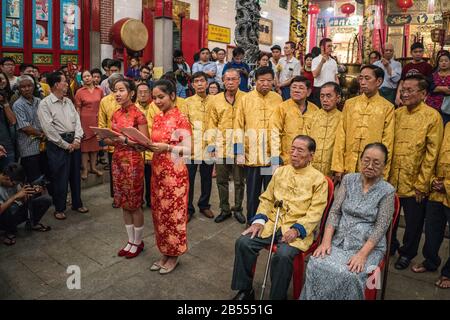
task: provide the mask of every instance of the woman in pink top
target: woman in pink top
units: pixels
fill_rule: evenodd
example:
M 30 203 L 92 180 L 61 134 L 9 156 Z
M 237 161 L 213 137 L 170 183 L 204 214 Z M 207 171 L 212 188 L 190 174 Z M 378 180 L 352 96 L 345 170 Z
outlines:
M 95 174 L 102 177 L 103 173 L 97 170 L 96 167 L 97 154 L 100 149 L 98 140 L 95 134 L 89 126 L 98 126 L 98 114 L 100 101 L 103 97 L 103 92 L 101 88 L 94 85 L 93 78 L 90 71 L 87 70 L 82 73 L 83 87 L 76 92 L 75 99 L 75 106 L 80 116 L 81 123 L 84 133 L 81 143 L 82 161 L 82 172 L 81 177 L 83 180 L 87 179 L 88 171 L 88 167 L 90 172 Z

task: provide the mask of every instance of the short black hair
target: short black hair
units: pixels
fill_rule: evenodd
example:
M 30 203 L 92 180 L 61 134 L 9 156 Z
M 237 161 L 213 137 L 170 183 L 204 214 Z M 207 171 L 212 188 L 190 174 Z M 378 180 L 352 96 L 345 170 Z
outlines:
M 308 145 L 307 146 L 309 151 L 311 152 L 315 152 L 316 150 L 316 144 L 315 140 L 311 137 L 307 135 L 297 135 L 292 141 L 292 143 L 297 140 L 301 140 L 306 141 Z
M 244 49 L 240 47 L 235 47 L 237 48 L 234 48 L 232 52 L 232 56 L 235 57 L 239 55 L 245 55 L 245 51 Z
M 13 182 L 17 182 L 21 183 L 25 182 L 26 178 L 25 170 L 24 169 L 20 164 L 16 163 L 12 162 L 14 163 L 10 163 L 3 169 L 2 174 L 10 178 Z
M 208 77 L 205 72 L 200 71 L 199 72 L 195 72 L 192 76 L 191 78 L 192 82 L 196 79 L 199 78 L 203 77 L 206 80 L 204 81 L 208 81 Z
M 223 51 L 226 55 L 226 50 L 222 48 L 221 47 L 218 51 L 217 49 L 217 53 L 220 53 L 218 52 Z
M 157 88 L 164 92 L 166 94 L 170 96 L 172 94 L 176 94 L 176 87 L 172 81 L 163 79 L 155 82 L 153 86 L 153 89 Z
M 272 68 L 267 66 L 263 66 L 265 67 L 261 67 L 257 69 L 256 68 L 255 74 L 255 78 L 257 81 L 259 77 L 263 75 L 270 74 L 272 75 L 272 78 L 274 78 L 274 72 Z
M 371 64 L 367 64 L 367 65 L 362 66 L 360 70 L 360 74 L 364 69 L 368 69 L 367 68 L 372 70 L 374 74 L 377 79 L 380 78 L 384 81 L 384 77 L 385 75 L 384 70 L 377 66 Z
M 62 76 L 64 76 L 64 74 L 62 72 L 58 71 L 50 73 L 49 73 L 46 77 L 48 85 L 52 88 L 58 83 L 62 81 Z
M 327 82 L 320 87 L 320 92 L 322 89 L 323 88 L 328 87 L 332 87 L 334 91 L 337 95 L 342 97 L 342 95 L 343 95 L 341 86 L 335 82 L 331 81 L 329 82 Z
M 183 52 L 180 50 L 176 49 L 177 50 L 174 50 L 173 58 L 174 56 L 174 58 L 183 57 Z
M 146 82 L 143 82 L 139 83 L 136 87 L 136 93 L 137 91 L 139 88 L 139 87 L 144 86 L 148 87 L 150 90 L 152 89 L 150 85 Z
M 307 61 L 305 60 L 309 58 L 313 59 L 314 58 L 312 54 L 313 53 L 309 53 L 304 56 L 304 60 Z
M 28 67 L 34 68 L 34 65 L 26 63 L 21 63 L 19 66 L 19 70 L 22 74 L 27 68 L 30 68 Z
M 98 74 L 102 75 L 102 73 L 100 69 L 99 68 L 95 68 L 90 71 L 92 75 L 94 74 Z
M 367 150 L 374 148 L 378 149 L 384 153 L 385 157 L 384 163 L 387 164 L 388 158 L 389 153 L 387 148 L 384 144 L 379 142 L 374 142 L 376 143 L 371 143 L 366 145 L 363 151 L 360 156 L 360 158 L 361 160 L 363 156 Z
M 412 51 L 416 49 L 422 49 L 423 51 L 424 47 L 423 43 L 419 42 L 415 42 L 411 45 L 410 50 L 411 51 Z
M 121 62 L 119 60 L 115 60 L 111 59 L 108 63 L 108 68 L 110 68 L 114 66 L 118 68 L 120 71 L 121 69 Z
M 372 50 L 369 54 L 369 58 L 372 54 L 375 54 L 377 58 L 377 60 L 380 60 L 381 58 L 381 53 L 379 51 L 375 50 L 373 52 Z
M 305 84 L 308 90 L 309 89 L 311 88 L 311 81 L 307 78 L 303 76 L 296 76 L 291 80 L 290 85 L 291 85 L 296 82 L 300 82 Z
M 105 58 L 104 60 L 103 58 L 101 65 L 103 69 L 107 68 L 109 63 L 110 60 L 111 62 L 111 59 L 109 58 Z
M 222 92 L 222 91 L 221 87 L 219 83 L 215 81 L 211 82 L 208 86 L 207 91 L 209 95 L 209 90 L 212 85 L 216 85 L 218 89 L 218 93 Z
M 329 38 L 325 38 L 321 39 L 321 40 L 319 44 L 320 48 L 322 48 L 327 42 L 331 42 L 333 41 Z
M 4 57 L 0 59 L 0 65 L 4 65 L 4 63 L 9 62 L 14 62 L 12 63 L 16 64 L 15 60 L 13 58 L 9 57 Z
M 293 50 L 294 49 L 296 48 L 296 43 L 292 41 L 289 41 L 285 42 L 285 44 L 289 44 Z
M 199 51 L 199 55 L 200 54 L 204 51 L 208 51 L 209 54 L 210 52 L 209 48 L 203 47 L 205 48 L 201 48 Z
M 429 83 L 425 76 L 424 76 L 421 74 L 412 74 L 405 77 L 404 81 L 411 80 L 416 80 L 418 83 L 419 89 L 422 90 L 427 90 L 428 92 L 429 84 Z
M 136 86 L 134 81 L 129 79 L 121 79 L 123 80 L 119 80 L 114 83 L 114 87 L 119 83 L 123 83 L 125 86 L 128 92 L 130 92 L 134 91 L 135 94 L 131 97 L 131 101 L 134 102 L 136 101 L 136 96 L 137 98 L 136 91 Z
M 261 61 L 262 58 L 266 56 L 267 57 L 270 59 L 271 58 L 271 54 L 269 53 L 263 52 L 261 51 L 258 56 L 258 57 L 257 61 Z
M 149 66 L 147 65 L 143 65 L 140 67 L 140 71 L 144 71 L 142 70 L 147 69 L 150 73 L 151 71 L 151 70 Z

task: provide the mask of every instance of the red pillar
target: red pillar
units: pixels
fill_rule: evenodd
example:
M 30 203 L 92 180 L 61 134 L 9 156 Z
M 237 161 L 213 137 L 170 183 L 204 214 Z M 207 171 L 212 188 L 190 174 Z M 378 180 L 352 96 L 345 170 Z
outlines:
M 154 37 L 153 33 L 154 27 L 154 12 L 155 12 L 154 8 L 144 8 L 143 11 L 143 15 L 142 19 L 144 24 L 147 28 L 149 36 L 148 43 L 146 47 L 143 52 L 142 62 L 146 63 L 149 61 L 154 61 L 154 57 L 153 53 L 154 47 Z
M 82 41 L 83 43 L 82 48 L 82 52 L 81 52 L 83 64 L 81 67 L 82 71 L 83 69 L 90 70 L 90 44 L 91 10 L 91 0 L 83 0 L 81 6 L 82 4 L 82 19 L 81 17 L 82 25 L 81 27 L 82 31 Z
M 209 0 L 199 0 L 199 13 L 200 35 L 200 40 L 199 42 L 201 47 L 208 47 L 208 36 L 209 14 L 209 7 L 210 5 Z

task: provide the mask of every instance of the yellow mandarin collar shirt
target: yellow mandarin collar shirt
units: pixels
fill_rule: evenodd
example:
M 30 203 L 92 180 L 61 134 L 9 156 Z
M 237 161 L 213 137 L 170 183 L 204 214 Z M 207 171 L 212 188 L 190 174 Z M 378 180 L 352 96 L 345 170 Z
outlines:
M 136 107 L 143 112 L 147 120 L 149 135 L 150 139 L 152 137 L 151 136 L 153 121 L 155 115 L 161 112 L 157 106 L 152 102 L 148 102 L 148 103 L 144 105 L 140 104 L 142 103 L 136 102 Z M 154 154 L 150 151 L 145 151 L 144 153 L 143 151 L 144 159 L 147 161 L 152 160 Z
M 216 96 L 212 96 L 208 103 L 210 113 L 206 137 L 208 144 L 208 148 L 214 149 L 217 158 L 234 158 L 233 137 L 233 124 L 236 114 L 237 107 L 243 97 L 246 93 L 238 90 L 235 96 L 234 104 L 230 104 L 225 97 L 225 93 L 220 93 Z
M 314 114 L 314 120 L 307 124 L 306 133 L 316 141 L 316 150 L 313 159 L 312 164 L 317 170 L 321 171 L 324 175 L 331 176 L 332 173 L 331 168 L 331 163 L 337 128 L 342 120 L 342 114 L 338 109 L 334 109 L 328 112 L 322 109 L 321 109 Z
M 303 251 L 308 250 L 314 240 L 314 231 L 320 223 L 324 211 L 327 203 L 328 189 L 328 184 L 323 174 L 310 165 L 301 169 L 296 169 L 290 165 L 286 165 L 278 168 L 275 172 L 267 189 L 260 197 L 260 204 L 257 211 L 257 215 L 265 215 L 268 219 L 263 230 L 261 237 L 267 238 L 272 236 L 273 229 L 276 216 L 276 210 L 273 203 L 277 200 L 283 200 L 283 206 L 280 212 L 279 226 L 283 234 L 293 227 L 303 229 L 305 238 L 301 239 L 300 237 L 293 241 L 290 245 Z
M 305 102 L 305 111 L 302 113 L 298 104 L 292 99 L 288 99 L 279 105 L 275 110 L 270 119 L 271 137 L 271 151 L 272 157 L 276 157 L 281 156 L 284 164 L 288 164 L 290 161 L 290 151 L 293 139 L 298 135 L 302 134 L 306 134 L 306 128 L 308 124 L 313 121 L 314 114 L 320 109 L 313 103 L 308 101 Z
M 185 100 L 185 106 L 180 109 L 187 117 L 191 125 L 193 134 L 192 137 L 193 154 L 192 159 L 201 161 L 209 159 L 208 151 L 206 152 L 207 141 L 204 135 L 208 124 L 209 109 L 208 101 L 210 100 L 210 96 L 208 95 L 204 98 L 203 98 L 196 94 L 196 95 L 190 97 Z
M 430 181 L 430 191 L 431 189 L 431 182 L 436 178 L 444 178 L 445 193 L 443 193 L 432 191 L 429 199 L 432 201 L 441 202 L 446 206 L 450 208 L 450 121 L 446 126 L 438 160 L 436 166 L 435 172 Z
M 395 141 L 389 181 L 396 189 L 399 197 L 411 197 L 415 196 L 415 189 L 428 194 L 430 190 L 430 182 L 438 156 L 443 136 L 443 122 L 440 114 L 434 109 L 423 102 L 411 112 L 405 107 L 400 107 L 395 112 Z
M 111 93 L 103 98 L 100 102 L 99 108 L 98 121 L 98 126 L 101 128 L 107 128 L 111 129 L 111 123 L 113 114 L 119 109 L 120 109 L 120 105 L 116 101 L 114 93 Z M 110 146 L 108 146 L 108 152 L 114 152 L 114 147 Z
M 350 99 L 346 101 L 342 114 L 342 120 L 337 129 L 336 133 L 336 137 L 332 160 L 332 171 L 339 172 L 353 173 L 358 171 L 359 160 L 362 152 L 367 144 L 377 142 L 383 143 L 387 148 L 389 152 L 388 161 L 385 172 L 385 179 L 388 179 L 394 141 L 394 126 L 395 122 L 394 113 L 394 106 L 387 100 L 377 93 L 369 98 L 364 94 Z
M 256 167 L 270 165 L 270 129 L 269 122 L 273 112 L 282 103 L 282 99 L 280 95 L 271 91 L 264 96 L 255 89 L 245 95 L 238 104 L 236 117 L 234 123 L 234 141 L 237 145 L 238 153 L 245 153 L 245 165 Z

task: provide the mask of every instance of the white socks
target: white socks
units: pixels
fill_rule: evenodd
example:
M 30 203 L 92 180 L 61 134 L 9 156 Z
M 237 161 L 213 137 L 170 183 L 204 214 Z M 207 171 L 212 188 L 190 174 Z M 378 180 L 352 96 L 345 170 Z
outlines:
M 134 225 L 125 225 L 127 231 L 128 237 L 128 242 L 129 242 L 126 247 L 123 249 L 126 251 L 130 251 L 130 250 L 132 247 L 129 243 L 134 243 L 135 233 L 134 229 L 135 231 Z
M 131 253 L 135 253 L 137 250 L 137 245 L 140 245 L 142 241 L 144 228 L 143 226 L 138 228 L 133 226 L 134 228 L 134 238 L 131 242 L 135 244 L 135 246 L 132 246 L 130 250 L 128 251 Z

